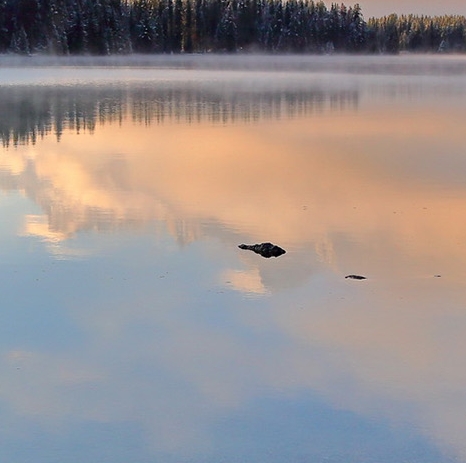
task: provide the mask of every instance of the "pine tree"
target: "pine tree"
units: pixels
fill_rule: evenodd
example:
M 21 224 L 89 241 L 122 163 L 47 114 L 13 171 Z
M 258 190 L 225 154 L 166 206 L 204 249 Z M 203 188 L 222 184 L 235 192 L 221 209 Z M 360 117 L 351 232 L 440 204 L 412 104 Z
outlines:
M 193 38 L 193 29 L 194 31 L 193 22 L 193 8 L 190 0 L 186 0 L 185 16 L 183 30 L 183 51 L 187 53 L 192 53 L 194 49 Z
M 218 24 L 215 35 L 215 40 L 219 49 L 228 52 L 235 52 L 237 49 L 237 32 L 235 8 L 233 0 L 229 0 L 225 7 L 224 7 L 222 16 Z
M 364 50 L 366 45 L 366 24 L 363 18 L 362 11 L 359 4 L 355 4 L 354 7 L 349 9 L 349 15 L 348 13 L 349 21 L 347 49 L 347 50 L 356 52 Z
M 175 0 L 173 5 L 173 9 L 171 33 L 171 52 L 178 53 L 182 51 L 183 35 L 183 0 Z

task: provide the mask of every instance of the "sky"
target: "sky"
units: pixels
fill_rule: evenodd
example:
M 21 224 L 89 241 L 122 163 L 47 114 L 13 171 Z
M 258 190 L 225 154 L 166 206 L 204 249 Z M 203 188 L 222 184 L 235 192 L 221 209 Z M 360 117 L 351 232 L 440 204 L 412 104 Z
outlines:
M 397 0 L 356 0 L 344 2 L 349 5 L 359 3 L 363 11 L 364 17 L 367 19 L 374 16 L 382 16 L 393 13 L 402 14 L 407 14 L 411 13 L 421 15 L 430 15 L 457 14 L 466 15 L 466 1 L 464 0 Z

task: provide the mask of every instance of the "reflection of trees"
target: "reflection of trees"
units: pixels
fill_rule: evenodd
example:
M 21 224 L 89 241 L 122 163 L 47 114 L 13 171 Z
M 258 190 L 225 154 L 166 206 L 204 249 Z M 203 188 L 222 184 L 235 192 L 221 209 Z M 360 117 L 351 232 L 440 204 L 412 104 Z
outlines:
M 121 118 L 124 105 L 124 89 L 101 90 L 97 88 L 41 87 L 2 87 L 0 91 L 0 136 L 4 146 L 21 143 L 34 143 L 38 138 L 54 132 L 59 140 L 64 129 L 93 131 L 97 122 L 112 121 Z
M 240 121 L 246 122 L 267 118 L 288 118 L 325 110 L 340 110 L 358 105 L 358 92 L 350 90 L 325 91 L 318 89 L 273 89 L 267 90 L 218 88 L 214 89 L 192 85 L 164 86 L 156 88 L 147 86 L 131 87 L 116 86 L 106 87 L 0 87 L 0 137 L 4 146 L 15 145 L 23 143 L 35 143 L 37 139 L 54 132 L 59 140 L 63 130 L 86 131 L 93 131 L 97 125 L 109 122 L 122 121 L 128 114 L 134 122 L 145 124 L 175 121 L 192 123 L 206 121 L 221 123 Z
M 166 119 L 175 120 L 180 120 L 184 122 L 209 121 L 222 123 L 240 121 L 252 121 L 267 118 L 293 117 L 323 110 L 332 107 L 342 108 L 355 105 L 357 101 L 357 93 L 352 91 L 337 91 L 331 94 L 318 90 L 286 90 L 281 92 L 269 91 L 256 92 L 250 91 L 220 93 L 209 93 L 201 91 L 181 90 L 177 89 L 159 94 L 143 89 L 135 94 L 132 100 L 132 117 L 138 122 L 162 122 Z

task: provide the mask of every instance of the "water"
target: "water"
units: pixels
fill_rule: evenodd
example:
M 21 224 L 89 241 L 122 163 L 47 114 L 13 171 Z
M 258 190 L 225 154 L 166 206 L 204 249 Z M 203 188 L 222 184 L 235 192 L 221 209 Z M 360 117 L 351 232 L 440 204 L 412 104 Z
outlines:
M 466 221 L 463 216 L 466 204 L 466 59 L 462 57 L 216 57 L 160 58 L 102 59 L 96 63 L 79 59 L 20 62 L 6 57 L 0 70 L 0 211 L 3 218 L 0 230 L 0 410 L 0 460 L 17 462 L 333 462 L 466 462 L 466 376 L 464 369 L 466 345 Z M 288 252 L 271 260 L 238 248 L 239 243 L 275 242 Z M 349 274 L 364 275 L 367 280 L 344 279 Z

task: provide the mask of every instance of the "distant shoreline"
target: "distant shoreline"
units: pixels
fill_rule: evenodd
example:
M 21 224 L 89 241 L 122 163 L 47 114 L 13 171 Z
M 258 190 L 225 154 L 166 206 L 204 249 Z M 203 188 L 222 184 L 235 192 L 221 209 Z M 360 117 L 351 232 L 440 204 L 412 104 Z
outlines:
M 96 56 L 141 54 L 226 53 L 268 53 L 277 54 L 290 53 L 313 54 L 353 53 L 358 54 L 397 54 L 403 52 L 430 53 L 466 53 L 466 17 L 458 15 L 433 16 L 401 15 L 393 14 L 379 18 L 370 18 L 366 21 L 361 7 L 357 4 L 350 6 L 334 3 L 328 8 L 323 1 L 305 0 L 231 0 L 223 2 L 216 0 L 105 0 L 85 2 L 70 0 L 19 2 L 15 0 L 0 1 L 0 53 L 27 55 L 44 54 L 66 56 L 92 55 Z

